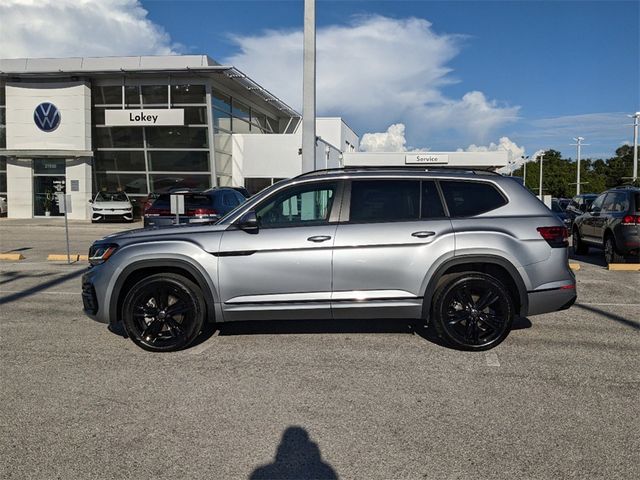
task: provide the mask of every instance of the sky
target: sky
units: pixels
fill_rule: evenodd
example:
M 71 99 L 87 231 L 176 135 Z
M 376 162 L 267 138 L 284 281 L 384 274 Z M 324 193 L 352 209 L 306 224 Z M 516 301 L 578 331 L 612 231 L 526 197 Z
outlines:
M 362 137 L 363 148 L 370 150 L 509 150 L 517 156 L 530 155 L 541 149 L 556 149 L 574 158 L 573 136 L 586 137 L 583 158 L 610 158 L 617 147 L 633 140 L 628 114 L 640 110 L 640 2 L 636 1 L 473 1 L 317 1 L 317 102 L 319 115 L 340 116 Z M 0 5 L 0 57 L 204 53 L 224 64 L 233 64 L 295 108 L 301 111 L 303 0 L 258 1 L 84 0 L 4 0 Z

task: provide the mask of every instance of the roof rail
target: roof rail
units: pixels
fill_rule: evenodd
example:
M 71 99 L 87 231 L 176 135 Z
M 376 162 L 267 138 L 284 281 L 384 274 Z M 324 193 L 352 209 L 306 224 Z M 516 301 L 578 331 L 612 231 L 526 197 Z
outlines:
M 319 174 L 338 172 L 376 171 L 397 171 L 401 172 L 406 171 L 435 172 L 439 171 L 452 172 L 458 172 L 480 174 L 501 175 L 495 171 L 451 166 L 424 166 L 412 165 L 410 166 L 348 166 L 310 171 L 301 174 L 294 178 L 304 177 Z

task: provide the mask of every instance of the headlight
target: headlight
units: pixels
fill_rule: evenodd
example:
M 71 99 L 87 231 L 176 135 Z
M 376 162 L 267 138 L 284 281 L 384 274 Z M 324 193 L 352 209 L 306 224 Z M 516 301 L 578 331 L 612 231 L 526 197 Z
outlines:
M 118 246 L 111 244 L 105 244 L 103 245 L 94 245 L 90 248 L 89 255 L 89 261 L 91 265 L 98 265 L 103 263 L 117 250 Z

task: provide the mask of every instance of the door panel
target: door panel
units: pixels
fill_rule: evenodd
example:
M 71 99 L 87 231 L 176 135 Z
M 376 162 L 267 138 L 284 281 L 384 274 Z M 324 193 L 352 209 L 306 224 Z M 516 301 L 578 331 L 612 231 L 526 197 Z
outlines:
M 412 317 L 421 310 L 420 289 L 429 268 L 437 258 L 454 251 L 454 237 L 450 219 L 440 219 L 409 222 L 400 222 L 381 224 L 343 224 L 338 227 L 334 247 L 332 308 L 335 319 L 362 315 L 381 317 Z M 435 233 L 422 239 L 411 234 L 426 231 Z
M 419 317 L 421 312 L 421 287 L 429 268 L 435 260 L 454 251 L 454 237 L 451 221 L 445 217 L 439 195 L 434 182 L 411 180 L 354 180 L 351 184 L 348 218 L 338 226 L 334 245 L 332 309 L 334 318 L 373 317 Z M 431 218 L 419 219 L 423 215 Z
M 338 194 L 338 181 L 292 186 L 269 197 L 255 207 L 255 211 L 260 227 L 257 233 L 251 233 L 232 227 L 223 233 L 219 251 L 218 271 L 221 297 L 225 320 L 308 318 L 332 318 L 330 309 L 332 252 L 337 224 L 329 221 L 334 202 Z

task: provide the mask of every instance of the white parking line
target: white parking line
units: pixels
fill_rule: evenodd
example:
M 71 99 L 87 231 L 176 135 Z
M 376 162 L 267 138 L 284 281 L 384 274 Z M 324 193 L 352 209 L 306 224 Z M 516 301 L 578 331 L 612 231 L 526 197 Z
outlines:
M 204 342 L 196 347 L 190 348 L 186 351 L 190 354 L 195 355 L 200 354 L 204 352 L 213 346 L 214 342 L 210 338 L 208 341 Z
M 494 367 L 498 367 L 500 366 L 500 362 L 496 353 L 494 352 L 487 352 L 485 355 L 486 362 L 487 366 Z
M 60 292 L 58 291 L 54 292 L 44 291 L 40 291 L 42 292 L 37 292 L 33 294 L 29 294 L 30 296 L 33 295 L 45 294 L 50 295 L 81 295 L 81 292 Z M 0 290 L 0 294 L 9 294 L 24 293 L 25 290 Z
M 577 305 L 581 305 L 600 306 L 640 306 L 640 303 L 594 303 L 578 302 Z

